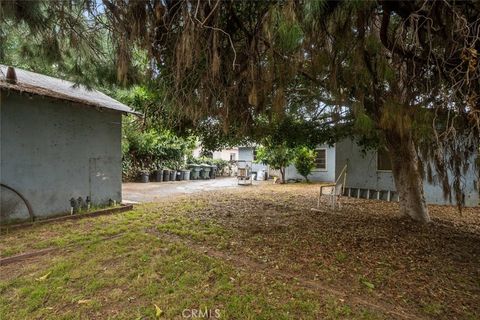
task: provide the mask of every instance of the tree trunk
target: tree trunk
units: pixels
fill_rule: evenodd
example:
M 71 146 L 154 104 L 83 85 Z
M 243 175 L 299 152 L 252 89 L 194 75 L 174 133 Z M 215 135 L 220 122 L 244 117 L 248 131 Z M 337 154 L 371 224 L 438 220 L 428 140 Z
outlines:
M 401 137 L 395 134 L 387 134 L 387 144 L 392 164 L 392 171 L 396 187 L 399 197 L 400 213 L 405 216 L 409 217 L 416 221 L 427 223 L 431 222 L 426 203 L 423 188 L 423 179 L 420 170 L 418 156 L 416 152 L 414 143 L 410 137 Z
M 281 167 L 283 168 L 280 168 L 280 171 L 282 179 L 281 183 L 283 184 L 286 183 L 285 178 L 285 171 L 286 171 L 285 167 Z

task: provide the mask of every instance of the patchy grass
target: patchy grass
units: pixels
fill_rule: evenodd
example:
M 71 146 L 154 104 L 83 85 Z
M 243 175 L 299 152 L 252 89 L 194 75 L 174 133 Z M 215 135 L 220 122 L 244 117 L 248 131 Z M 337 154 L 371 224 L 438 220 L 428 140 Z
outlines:
M 220 318 L 243 319 L 267 319 L 316 318 L 324 302 L 315 292 L 285 283 L 261 273 L 256 274 L 236 268 L 220 260 L 211 258 L 180 243 L 165 241 L 149 233 L 129 232 L 120 237 L 109 240 L 91 243 L 59 254 L 47 259 L 39 259 L 26 265 L 22 271 L 11 271 L 12 277 L 5 277 L 0 283 L 0 319 L 108 319 L 155 319 L 155 305 L 159 306 L 165 319 L 181 318 L 183 310 L 219 310 Z
M 7 231 L 3 233 L 0 245 L 0 256 L 5 257 L 24 252 L 53 247 L 60 248 L 90 243 L 127 232 L 138 231 L 156 224 L 161 223 L 161 225 L 168 224 L 174 229 L 185 229 L 185 214 L 200 208 L 204 205 L 202 200 L 194 201 L 181 201 L 168 204 L 164 204 L 161 208 L 157 205 L 148 204 L 130 212 L 109 216 L 103 216 L 78 220 L 73 220 L 51 224 L 43 224 L 21 230 Z M 203 230 L 200 222 L 184 233 L 196 234 L 201 237 Z M 208 230 L 204 232 L 210 232 L 213 230 Z
M 208 193 L 191 199 L 184 197 L 139 206 L 133 211 L 114 215 L 38 226 L 4 234 L 0 239 L 1 257 L 53 247 L 59 249 L 51 254 L 0 267 L 0 319 L 156 319 L 159 312 L 164 319 L 182 319 L 182 312 L 208 311 L 212 318 L 219 312 L 222 319 L 324 319 L 457 318 L 474 319 L 480 317 L 480 249 L 478 245 L 480 226 L 475 210 L 468 210 L 460 217 L 444 208 L 431 207 L 434 223 L 430 226 L 415 225 L 396 217 L 396 204 L 380 202 L 348 199 L 342 212 L 318 214 L 309 210 L 315 203 L 316 185 L 301 184 L 283 186 L 263 185 L 222 192 Z

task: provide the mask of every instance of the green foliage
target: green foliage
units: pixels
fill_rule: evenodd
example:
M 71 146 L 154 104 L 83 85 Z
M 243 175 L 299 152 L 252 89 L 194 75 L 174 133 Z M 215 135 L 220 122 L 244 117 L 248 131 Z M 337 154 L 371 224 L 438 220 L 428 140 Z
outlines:
M 294 149 L 298 147 L 305 146 L 310 148 L 314 148 L 319 144 L 327 143 L 332 144 L 343 137 L 347 137 L 353 127 L 348 124 L 339 124 L 335 126 L 327 126 L 323 124 L 330 117 L 326 114 L 317 117 L 313 112 L 302 110 L 293 110 L 290 108 L 289 114 L 284 116 L 282 119 L 257 121 L 256 134 L 253 138 L 261 144 L 281 144 L 285 143 L 288 147 Z
M 356 129 L 360 131 L 362 133 L 370 133 L 374 128 L 374 124 L 371 118 L 366 114 L 362 112 L 357 115 L 355 123 Z
M 135 116 L 130 116 L 124 118 L 123 125 L 122 147 L 123 159 L 123 172 L 124 178 L 128 180 L 135 179 L 139 172 L 143 170 L 150 171 L 164 167 L 175 169 L 181 169 L 185 164 L 185 159 L 187 155 L 191 153 L 195 146 L 195 140 L 192 138 L 185 138 L 179 137 L 170 131 L 154 129 L 153 128 L 142 130 Z
M 282 183 L 285 183 L 285 171 L 286 167 L 290 165 L 293 161 L 295 156 L 295 149 L 287 147 L 286 143 L 280 144 L 275 144 L 269 143 L 264 146 L 257 148 L 257 158 L 256 162 L 265 164 L 276 170 L 280 170 L 282 177 Z
M 434 162 L 442 185 L 454 186 L 457 203 L 463 202 L 460 187 L 461 170 L 453 170 L 455 183 L 451 183 L 447 171 L 467 165 L 479 141 L 480 119 L 477 109 L 480 89 L 477 34 L 480 10 L 474 1 L 438 1 L 432 6 L 423 1 L 241 1 L 220 1 L 213 7 L 209 1 L 184 0 L 173 5 L 168 1 L 141 2 L 137 1 L 37 1 L 12 0 L 0 2 L 0 61 L 19 65 L 26 64 L 49 73 L 72 76 L 86 84 L 100 85 L 113 79 L 123 85 L 148 82 L 162 99 L 154 98 L 155 103 L 146 105 L 144 131 L 152 127 L 159 132 L 164 130 L 164 121 L 169 123 L 169 129 L 182 134 L 200 133 L 203 142 L 212 150 L 232 139 L 257 137 L 258 132 L 287 147 L 317 143 L 320 135 L 330 143 L 343 137 L 345 133 L 341 128 L 354 126 L 356 130 L 346 130 L 350 135 L 357 134 L 367 145 L 389 143 L 398 146 L 411 138 L 415 146 L 424 151 L 420 156 Z M 271 133 L 268 128 L 286 116 L 294 119 L 286 129 Z M 435 122 L 418 116 L 418 110 L 427 110 L 435 115 Z M 356 112 L 355 103 L 365 108 L 363 113 Z M 329 110 L 324 106 L 336 106 L 345 111 Z M 310 114 L 303 106 L 312 107 L 317 112 Z M 427 16 L 429 23 L 420 23 Z M 405 25 L 415 26 L 405 31 Z
M 297 149 L 294 161 L 294 164 L 297 170 L 305 179 L 308 183 L 308 176 L 312 171 L 315 167 L 315 152 L 314 150 L 304 146 Z
M 123 156 L 123 170 L 124 178 L 130 180 L 134 179 L 140 171 L 151 171 L 162 168 L 181 169 L 185 164 L 186 157 L 190 155 L 195 146 L 196 139 L 191 135 L 180 136 L 175 133 L 163 114 L 163 109 L 164 93 L 146 85 L 137 85 L 128 89 L 116 90 L 114 93 L 117 99 L 130 106 L 136 111 L 141 113 L 143 117 L 132 116 L 124 117 L 123 128 L 122 150 Z M 139 62 L 143 59 L 139 58 Z
M 144 113 L 148 111 L 148 107 L 154 103 L 159 99 L 158 95 L 144 86 L 135 86 L 127 90 L 118 90 L 116 95 L 119 100 L 133 108 L 136 111 Z
M 257 149 L 257 162 L 262 164 L 268 165 L 274 169 L 279 170 L 291 164 L 295 156 L 295 150 L 290 148 L 283 144 L 284 145 L 266 146 L 262 146 Z
M 322 113 L 317 113 L 319 106 L 314 106 L 311 110 L 307 107 L 299 105 L 295 101 L 289 108 L 289 114 L 282 117 L 276 117 L 273 119 L 262 119 L 257 122 L 257 138 L 263 147 L 257 148 L 257 162 L 263 163 L 268 165 L 274 169 L 279 170 L 282 175 L 282 181 L 285 182 L 285 168 L 293 162 L 296 162 L 297 167 L 306 180 L 308 175 L 314 167 L 315 154 L 312 150 L 319 144 L 324 143 L 334 143 L 337 138 L 347 135 L 351 127 L 342 125 L 332 126 L 326 126 L 322 123 L 329 120 L 329 116 Z
M 275 26 L 276 34 L 274 39 L 275 43 L 282 52 L 286 53 L 290 53 L 298 48 L 301 44 L 303 33 L 302 29 L 298 22 L 294 20 L 294 15 L 291 8 L 289 6 L 285 6 L 282 11 L 281 9 L 275 10 L 274 8 Z
M 326 6 L 326 1 L 324 0 L 306 0 L 303 8 L 306 25 L 316 27 L 315 24 L 320 23 L 319 19 L 317 18 L 320 16 L 324 13 Z
M 145 85 L 137 85 L 127 89 L 119 89 L 115 90 L 114 94 L 117 99 L 143 115 L 143 121 L 142 126 L 145 128 L 154 128 L 160 130 L 164 129 L 168 127 L 161 112 L 162 110 L 161 104 L 162 104 L 163 97 L 162 93 Z
M 29 17 L 26 21 L 19 21 L 15 23 L 2 23 L 0 30 L 0 38 L 2 45 L 0 49 L 0 61 L 5 64 L 81 83 L 90 88 L 97 87 L 111 87 L 116 81 L 116 67 L 112 49 L 107 39 L 108 35 L 107 29 L 100 32 L 91 31 L 88 22 L 82 19 L 82 7 L 75 5 L 64 11 L 63 19 L 56 19 L 55 15 L 62 5 L 60 2 L 54 4 L 50 9 L 46 9 L 41 2 L 36 2 L 23 3 L 21 11 L 14 14 L 25 15 Z M 1 14 L 9 15 L 15 10 L 3 4 Z M 69 24 L 72 29 L 61 31 L 59 24 L 63 22 Z M 30 33 L 33 27 L 37 31 L 33 34 Z

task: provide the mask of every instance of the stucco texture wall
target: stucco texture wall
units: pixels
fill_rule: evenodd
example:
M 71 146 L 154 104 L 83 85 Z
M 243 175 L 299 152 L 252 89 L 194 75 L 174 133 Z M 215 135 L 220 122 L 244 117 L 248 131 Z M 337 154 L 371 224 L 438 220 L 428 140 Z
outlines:
M 348 172 L 346 186 L 352 188 L 379 190 L 396 191 L 393 175 L 391 171 L 377 171 L 377 155 L 376 151 L 368 151 L 364 154 L 359 146 L 350 139 L 346 139 L 336 143 L 336 165 L 335 169 L 337 178 L 344 166 L 348 161 Z M 472 158 L 472 163 L 465 175 L 463 182 L 463 186 L 466 194 L 465 201 L 465 206 L 477 206 L 479 203 L 479 194 L 476 185 L 478 180 L 478 176 L 475 172 Z M 434 184 L 424 180 L 424 192 L 427 203 L 432 204 L 451 204 L 448 200 L 444 199 L 441 185 L 435 182 L 435 172 L 434 175 Z
M 213 159 L 219 159 L 227 161 L 230 161 L 231 159 L 231 154 L 234 154 L 234 158 L 231 160 L 238 160 L 239 157 L 238 152 L 238 148 L 233 148 L 235 149 L 225 149 L 218 151 L 213 152 Z
M 395 186 L 393 177 L 391 172 L 377 171 L 377 157 L 376 152 L 369 151 L 364 154 L 359 146 L 350 139 L 344 139 L 336 144 L 336 159 L 335 176 L 338 177 L 343 167 L 348 163 L 347 181 L 346 184 L 348 187 L 381 190 L 388 190 L 395 191 Z
M 238 160 L 251 161 L 252 163 L 252 172 L 259 172 L 263 170 L 268 173 L 268 166 L 265 165 L 260 163 L 255 163 L 254 160 L 254 148 L 252 147 L 238 147 Z
M 334 182 L 335 180 L 336 156 L 335 147 L 326 145 L 319 145 L 318 148 L 322 148 L 326 149 L 326 170 L 314 169 L 308 177 L 310 181 L 321 182 Z M 303 180 L 304 178 L 299 174 L 294 165 L 289 165 L 286 170 L 286 180 L 292 179 L 296 179 Z
M 21 95 L 15 92 L 1 91 L 1 162 L 0 181 L 20 192 L 30 203 L 36 216 L 43 217 L 70 212 L 70 199 L 90 196 L 94 205 L 102 205 L 108 203 L 109 198 L 121 202 L 121 113 L 73 104 L 67 102 L 36 96 Z M 28 218 L 24 205 L 17 199 L 18 205 L 12 208 L 12 193 L 2 192 L 2 208 L 6 204 L 10 205 L 9 212 L 2 211 L 3 220 Z

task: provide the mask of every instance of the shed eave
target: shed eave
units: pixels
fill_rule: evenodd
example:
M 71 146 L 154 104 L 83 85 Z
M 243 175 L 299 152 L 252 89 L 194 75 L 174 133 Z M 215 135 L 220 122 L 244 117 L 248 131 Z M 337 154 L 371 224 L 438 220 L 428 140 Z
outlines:
M 131 114 L 140 115 L 142 114 L 133 110 L 127 106 L 120 103 L 113 105 L 108 105 L 95 102 L 90 99 L 82 99 L 64 94 L 44 88 L 30 85 L 23 83 L 17 83 L 13 84 L 8 82 L 4 80 L 0 80 L 0 89 L 9 90 L 13 90 L 21 93 L 24 92 L 50 98 L 77 103 L 86 106 L 93 107 L 115 111 L 120 112 L 124 114 Z

